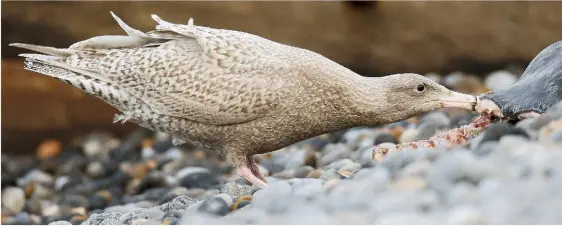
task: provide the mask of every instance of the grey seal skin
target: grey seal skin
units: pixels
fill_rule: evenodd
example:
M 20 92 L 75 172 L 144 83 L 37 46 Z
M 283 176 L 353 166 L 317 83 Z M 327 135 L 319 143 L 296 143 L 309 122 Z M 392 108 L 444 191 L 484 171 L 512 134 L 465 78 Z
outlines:
M 480 113 L 485 112 L 492 113 L 497 117 L 504 119 L 517 120 L 539 116 L 544 113 L 547 109 L 562 99 L 562 40 L 550 45 L 541 51 L 530 63 L 518 81 L 509 88 L 500 90 L 495 90 L 482 94 L 478 98 L 478 103 L 475 108 Z

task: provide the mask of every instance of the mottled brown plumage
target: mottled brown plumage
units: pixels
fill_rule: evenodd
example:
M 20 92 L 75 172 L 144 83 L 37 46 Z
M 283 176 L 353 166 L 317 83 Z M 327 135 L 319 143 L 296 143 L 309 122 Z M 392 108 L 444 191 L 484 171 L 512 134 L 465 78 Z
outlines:
M 252 156 L 276 150 L 305 139 L 325 133 L 362 125 L 376 125 L 400 120 L 445 106 L 472 109 L 475 101 L 474 97 L 453 92 L 420 75 L 414 74 L 400 74 L 379 78 L 361 77 L 348 69 L 314 52 L 277 43 L 251 34 L 235 31 L 196 26 L 191 19 L 187 25 L 168 23 L 153 15 L 158 24 L 156 30 L 146 33 L 133 29 L 112 14 L 119 24 L 126 32 L 127 36 L 99 36 L 77 43 L 65 49 L 22 44 L 11 45 L 47 54 L 22 54 L 26 59 L 26 69 L 58 78 L 99 98 L 123 112 L 115 120 L 132 121 L 144 127 L 173 135 L 177 143 L 188 142 L 213 149 L 225 155 L 228 161 L 238 168 L 238 173 L 244 178 L 260 187 L 266 187 L 265 179 L 259 172 Z

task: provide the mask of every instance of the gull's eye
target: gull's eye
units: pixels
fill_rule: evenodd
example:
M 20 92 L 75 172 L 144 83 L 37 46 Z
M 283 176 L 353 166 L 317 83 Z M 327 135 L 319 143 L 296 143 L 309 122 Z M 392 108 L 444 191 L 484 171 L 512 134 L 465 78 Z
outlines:
M 425 89 L 425 85 L 423 84 L 419 84 L 416 89 L 418 92 L 423 92 Z

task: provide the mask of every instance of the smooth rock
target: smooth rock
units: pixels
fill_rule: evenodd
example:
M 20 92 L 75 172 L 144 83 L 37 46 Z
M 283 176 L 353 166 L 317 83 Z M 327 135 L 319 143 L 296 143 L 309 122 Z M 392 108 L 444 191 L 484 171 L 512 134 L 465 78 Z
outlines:
M 394 136 L 388 133 L 379 133 L 375 138 L 373 145 L 375 145 L 375 146 L 382 143 L 388 143 L 386 142 L 392 143 L 396 143 L 398 142 Z
M 307 177 L 307 176 L 310 172 L 314 170 L 314 168 L 310 166 L 305 166 L 301 167 L 294 172 L 294 177 L 297 178 L 303 178 Z
M 321 177 L 323 175 L 324 171 L 325 170 L 320 169 L 316 169 L 312 171 L 305 177 L 308 178 L 313 178 L 317 179 Z
M 120 222 L 127 225 L 132 223 L 134 220 L 143 219 L 148 220 L 159 221 L 164 217 L 165 213 L 162 211 L 157 209 L 153 209 L 139 208 L 140 209 L 135 209 L 125 214 L 120 217 Z
M 251 195 L 252 193 L 252 189 L 250 186 L 237 184 L 233 182 L 228 182 L 230 183 L 226 183 L 220 190 L 220 193 L 225 193 L 229 195 L 233 198 L 236 199 L 241 196 L 246 195 Z
M 197 173 L 207 173 L 211 172 L 206 168 L 200 167 L 186 167 L 176 172 L 175 177 L 179 179 L 183 178 L 186 176 L 190 174 Z
M 325 171 L 324 171 L 322 175 L 318 178 L 325 181 L 328 181 L 334 179 L 341 179 L 341 177 L 338 173 L 337 170 L 333 169 L 329 169 Z
M 188 196 L 178 196 L 170 202 L 161 205 L 157 207 L 156 208 L 164 212 L 165 213 L 178 210 L 179 211 L 186 210 L 189 206 L 198 202 L 198 200 L 194 198 L 192 198 Z
M 412 142 L 415 141 L 419 134 L 420 133 L 418 129 L 413 128 L 409 128 L 405 130 L 404 130 L 402 134 L 400 135 L 399 142 L 400 143 Z
M 88 219 L 84 222 L 83 221 L 82 225 L 99 225 L 103 223 L 101 222 L 105 222 L 105 225 L 110 219 L 112 223 L 115 224 L 119 223 L 120 225 L 119 219 L 122 215 L 121 213 L 109 212 L 105 212 L 103 213 L 95 213 L 90 215 Z
M 105 170 L 103 165 L 102 163 L 98 161 L 94 161 L 94 162 L 89 163 L 86 168 L 86 173 L 90 176 L 96 178 L 98 178 L 104 175 L 105 174 Z
M 195 172 L 184 176 L 184 177 L 179 179 L 179 185 L 180 185 L 187 188 L 194 188 L 209 189 L 219 184 L 218 180 L 217 180 L 215 175 L 209 172 Z
M 24 190 L 18 187 L 7 187 L 9 188 L 4 188 L 2 191 L 2 205 L 6 208 L 10 209 L 12 211 L 17 213 L 22 211 L 25 205 L 25 195 Z
M 57 221 L 49 223 L 48 225 L 72 225 L 70 222 L 62 220 L 58 221 Z
M 198 207 L 197 211 L 210 214 L 219 216 L 223 216 L 227 214 L 229 211 L 229 207 L 228 205 L 223 199 L 215 197 L 213 197 L 206 200 Z
M 41 183 L 46 184 L 48 185 L 53 183 L 54 182 L 54 178 L 49 174 L 37 169 L 34 169 L 29 172 L 22 178 L 17 179 L 17 182 L 18 186 L 22 186 L 22 187 L 29 184 L 30 183 Z
M 337 160 L 339 160 L 344 159 L 349 157 L 351 153 L 351 151 L 347 145 L 343 144 L 329 144 L 324 148 L 322 152 L 324 155 L 319 159 L 318 164 L 318 165 L 322 167 L 327 165 Z
M 517 76 L 506 70 L 499 70 L 491 73 L 485 78 L 484 82 L 485 86 L 492 90 L 500 90 L 505 89 L 509 87 L 515 83 L 518 79 Z

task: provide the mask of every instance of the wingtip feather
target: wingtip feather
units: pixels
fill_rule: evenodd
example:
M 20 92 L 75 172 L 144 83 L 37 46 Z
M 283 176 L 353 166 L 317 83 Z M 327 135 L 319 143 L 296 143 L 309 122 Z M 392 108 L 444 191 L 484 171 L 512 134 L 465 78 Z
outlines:
M 20 48 L 30 50 L 41 53 L 56 56 L 67 56 L 71 55 L 75 53 L 75 51 L 67 49 L 60 49 L 52 47 L 36 45 L 31 44 L 19 43 L 12 43 L 8 45 L 11 46 Z
M 139 30 L 135 29 L 131 27 L 127 24 L 119 17 L 112 11 L 109 12 L 123 30 L 130 36 L 140 37 L 144 38 L 148 38 L 148 36 L 146 34 Z

